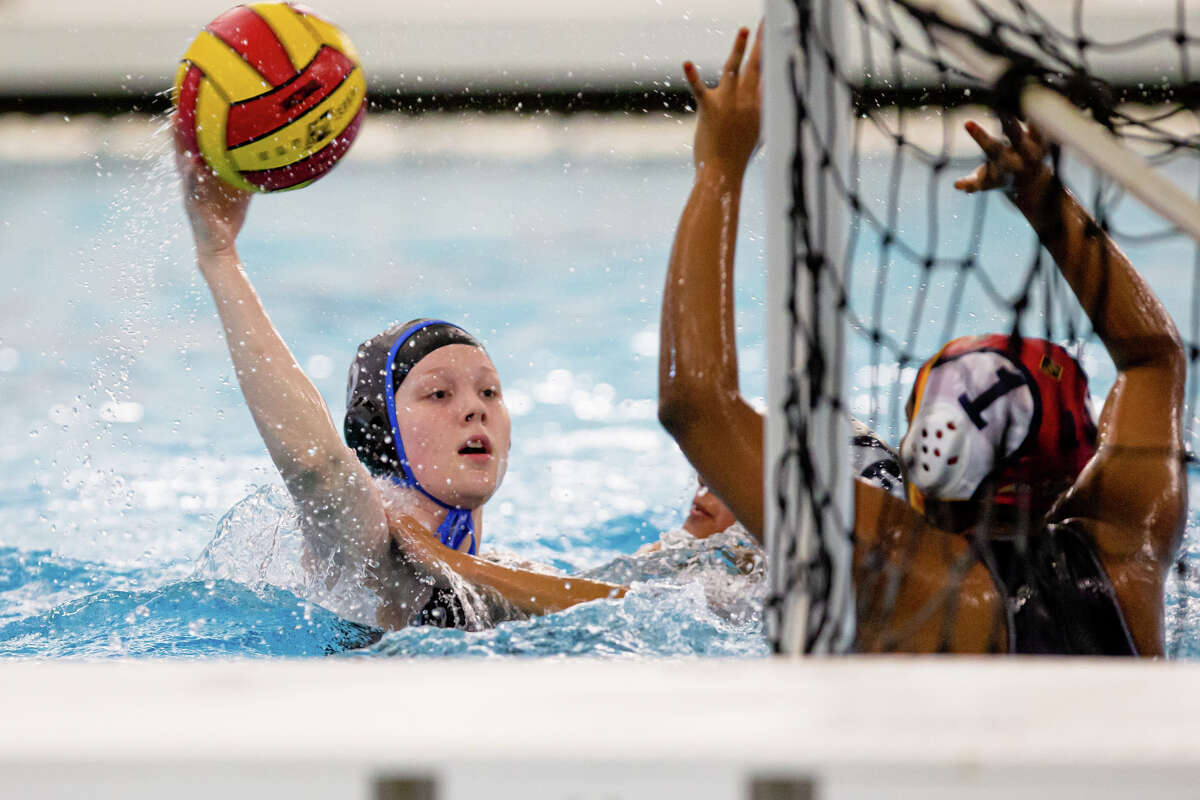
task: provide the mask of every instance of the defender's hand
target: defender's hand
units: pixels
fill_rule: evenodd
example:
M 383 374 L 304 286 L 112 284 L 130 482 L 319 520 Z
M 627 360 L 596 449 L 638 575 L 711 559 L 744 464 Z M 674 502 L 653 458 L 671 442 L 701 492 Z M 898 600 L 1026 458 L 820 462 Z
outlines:
M 955 188 L 968 193 L 1010 187 L 1018 192 L 1034 184 L 1050 172 L 1044 162 L 1049 149 L 1044 137 L 1035 126 L 1025 126 L 1012 116 L 1001 115 L 1001 123 L 1008 142 L 994 138 L 974 121 L 965 122 L 965 129 L 985 154 L 987 160 L 970 175 L 959 179 L 954 184 Z
M 743 171 L 758 142 L 761 112 L 760 89 L 762 28 L 760 24 L 751 52 L 743 64 L 749 32 L 745 27 L 739 30 L 717 86 L 709 89 L 701 79 L 695 65 L 690 61 L 684 62 L 683 69 L 697 103 L 699 115 L 695 136 L 694 161 L 697 170 L 706 165 L 716 165 Z

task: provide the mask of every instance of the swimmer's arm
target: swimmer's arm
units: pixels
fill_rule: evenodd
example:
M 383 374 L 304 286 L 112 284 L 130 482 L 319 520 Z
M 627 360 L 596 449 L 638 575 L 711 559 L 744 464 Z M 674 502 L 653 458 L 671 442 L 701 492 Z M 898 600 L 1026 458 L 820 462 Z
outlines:
M 1112 535 L 1096 538 L 1102 552 L 1127 557 L 1142 547 L 1147 533 L 1163 567 L 1174 555 L 1182 530 L 1186 499 L 1182 433 L 1186 362 L 1180 336 L 1169 314 L 1120 249 L 1064 187 L 1059 193 L 1060 232 L 1053 233 L 1056 224 L 1034 221 L 1047 200 L 1032 186 L 1028 196 L 1016 193 L 1017 204 L 1034 225 L 1084 309 L 1119 371 L 1098 419 L 1098 453 L 1076 482 L 1076 487 L 1065 500 L 1063 512 L 1102 521 Z M 1054 195 L 1055 189 L 1048 181 L 1041 191 Z
M 216 254 L 198 254 L 198 261 L 215 300 L 241 390 L 267 450 L 300 512 L 304 533 L 317 541 L 319 549 L 349 549 L 358 559 L 377 552 L 386 540 L 387 524 L 383 504 L 374 483 L 353 452 L 343 445 L 321 396 L 299 366 L 267 316 L 242 267 L 234 249 Z
M 1147 367 L 1163 367 L 1164 389 L 1173 385 L 1175 372 L 1183 373 L 1184 361 L 1180 337 L 1168 313 L 1119 247 L 1060 182 L 1045 162 L 1047 146 L 1035 128 L 1026 129 L 1013 117 L 1001 117 L 1010 145 L 992 138 L 978 124 L 967 122 L 967 129 L 989 159 L 971 178 L 961 180 L 955 185 L 969 192 L 1006 183 L 1006 176 L 1012 176 L 1011 198 L 1037 233 L 1044 246 L 1050 252 L 1120 372 Z M 987 169 L 993 170 L 994 180 L 988 182 Z
M 760 110 L 759 89 L 761 33 L 755 41 L 748 60 L 742 65 L 749 31 L 741 29 L 716 89 L 706 89 L 690 61 L 683 66 L 699 108 L 694 153 L 696 180 L 678 225 L 664 289 L 659 358 L 659 419 L 712 490 L 757 539 L 762 540 L 762 481 L 763 419 L 742 397 L 739 385 L 734 312 L 734 256 L 743 176 L 758 139 Z
M 969 192 L 1001 185 L 1012 175 L 1012 197 L 1056 262 L 1117 367 L 1118 377 L 1106 400 L 1098 425 L 1099 451 L 1055 514 L 1101 520 L 1113 535 L 1096 537 L 1103 553 L 1129 555 L 1142 546 L 1142 536 L 1129 536 L 1130 531 L 1149 532 L 1157 556 L 1165 564 L 1177 547 L 1185 509 L 1182 432 L 1186 360 L 1178 331 L 1161 303 L 1118 246 L 1056 178 L 1044 161 L 1047 147 L 1035 129 L 1025 129 L 1013 118 L 1004 118 L 1004 128 L 1011 146 L 994 139 L 972 122 L 967 129 L 988 157 L 988 163 L 956 186 Z
M 506 567 L 441 546 L 426 529 L 410 518 L 403 516 L 393 535 L 399 554 L 392 559 L 403 568 L 423 570 L 439 583 L 445 582 L 446 573 L 454 573 L 492 600 L 525 614 L 542 615 L 560 611 L 580 603 L 601 599 L 622 597 L 627 591 L 626 587 L 578 578 L 567 578 Z
M 561 577 L 505 567 L 454 551 L 448 551 L 444 559 L 449 567 L 476 587 L 493 593 L 505 603 L 526 614 L 543 615 L 557 612 L 578 604 L 600 599 L 623 597 L 628 589 L 617 585 L 571 577 Z
M 334 546 L 352 551 L 359 558 L 378 559 L 387 541 L 387 525 L 383 504 L 367 472 L 341 440 L 321 396 L 302 370 L 271 322 L 243 268 L 234 243 L 246 216 L 250 196 L 219 181 L 202 163 L 181 155 L 177 161 L 182 180 L 185 207 L 192 225 L 198 266 L 213 295 L 238 380 L 248 407 L 270 455 L 300 511 L 305 534 L 315 538 L 319 550 Z

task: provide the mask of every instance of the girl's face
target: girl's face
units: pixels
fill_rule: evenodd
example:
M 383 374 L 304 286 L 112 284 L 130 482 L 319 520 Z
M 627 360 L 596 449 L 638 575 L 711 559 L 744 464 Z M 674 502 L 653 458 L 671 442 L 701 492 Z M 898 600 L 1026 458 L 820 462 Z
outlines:
M 491 360 L 482 349 L 466 344 L 442 346 L 419 361 L 408 374 L 396 393 L 397 422 L 409 464 L 422 487 L 442 502 L 462 508 L 476 508 L 488 500 L 498 487 L 505 473 L 510 449 L 511 421 L 501 393 L 499 377 Z

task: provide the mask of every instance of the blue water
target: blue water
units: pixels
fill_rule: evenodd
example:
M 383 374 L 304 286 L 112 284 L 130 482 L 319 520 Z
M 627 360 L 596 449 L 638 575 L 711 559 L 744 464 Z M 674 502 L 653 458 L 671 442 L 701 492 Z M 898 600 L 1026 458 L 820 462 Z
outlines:
M 759 656 L 766 653 L 760 617 L 761 571 L 743 574 L 736 563 L 737 541 L 720 541 L 634 558 L 636 548 L 679 525 L 694 486 L 692 472 L 655 419 L 657 329 L 661 287 L 674 227 L 691 182 L 690 159 L 556 154 L 517 159 L 468 157 L 350 158 L 321 183 L 304 191 L 256 199 L 241 241 L 241 254 L 270 314 L 336 417 L 343 413 L 344 370 L 358 342 L 396 320 L 430 315 L 459 321 L 482 337 L 501 373 L 513 420 L 513 453 L 505 483 L 487 508 L 486 545 L 561 571 L 633 584 L 631 595 L 481 632 L 411 629 L 384 635 L 355 617 L 353 599 L 317 597 L 296 566 L 291 511 L 237 388 L 211 300 L 196 271 L 164 139 L 148 139 L 144 157 L 32 165 L 0 163 L 0 390 L 5 402 L 0 431 L 0 657 L 439 656 Z M 950 275 L 927 276 L 893 254 L 892 273 L 875 320 L 917 353 L 935 348 L 949 324 L 957 334 L 1008 328 L 1012 312 L 989 302 L 977 285 L 955 301 Z M 1028 228 L 995 195 L 966 203 L 941 188 L 938 235 L 932 237 L 918 179 L 906 178 L 896 229 L 918 248 L 953 253 L 969 245 L 966 224 L 977 202 L 988 202 L 981 260 L 1008 293 L 1018 279 L 1005 265 L 1029 261 Z M 737 313 L 743 390 L 757 399 L 765 384 L 763 229 L 760 159 L 749 176 L 738 255 Z M 908 386 L 894 356 L 853 337 L 846 366 L 854 408 L 894 441 L 897 387 Z M 1176 242 L 1129 249 L 1185 329 L 1191 329 L 1191 255 Z M 1173 582 L 1167 604 L 1172 649 L 1182 656 L 1200 657 L 1200 588 L 1191 573 Z M 867 308 L 875 298 L 880 242 L 866 237 L 857 254 L 852 293 Z M 1094 343 L 1082 353 L 1099 396 L 1112 384 L 1112 366 Z M 865 164 L 864 183 L 887 186 L 886 163 Z M 1136 228 L 1147 215 L 1131 206 L 1120 218 Z M 1188 563 L 1200 563 L 1195 537 L 1188 537 Z

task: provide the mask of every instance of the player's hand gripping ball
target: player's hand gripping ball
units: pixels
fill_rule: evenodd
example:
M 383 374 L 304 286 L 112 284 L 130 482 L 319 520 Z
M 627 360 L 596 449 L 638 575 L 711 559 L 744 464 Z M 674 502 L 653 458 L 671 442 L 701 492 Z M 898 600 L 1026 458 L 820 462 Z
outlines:
M 173 89 L 176 134 L 189 152 L 200 153 L 216 174 L 233 186 L 246 191 L 266 192 L 303 187 L 325 174 L 347 151 L 360 129 L 366 110 L 366 83 L 356 51 L 342 31 L 305 7 L 289 3 L 256 3 L 234 8 L 215 19 L 195 39 L 182 58 Z

